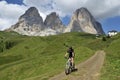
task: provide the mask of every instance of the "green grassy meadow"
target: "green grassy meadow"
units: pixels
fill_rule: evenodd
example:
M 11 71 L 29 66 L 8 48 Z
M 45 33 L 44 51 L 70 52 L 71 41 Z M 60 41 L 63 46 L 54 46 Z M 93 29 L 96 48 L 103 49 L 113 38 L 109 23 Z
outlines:
M 101 76 L 101 80 L 120 80 L 120 34 L 116 35 L 118 36 L 115 36 L 112 38 L 113 40 L 107 48 L 105 48 L 105 52 L 107 53 L 106 56 L 105 62 L 102 69 L 101 74 L 102 72 Z
M 65 63 L 66 63 L 66 59 L 64 59 L 64 54 L 66 53 L 67 47 L 64 46 L 64 44 L 71 46 L 75 49 L 75 63 L 77 64 L 82 62 L 83 61 L 84 61 L 94 54 L 96 50 L 105 50 L 106 54 L 107 52 L 105 62 L 103 68 L 101 72 L 102 73 L 101 78 L 101 80 L 115 80 L 119 77 L 120 65 L 120 52 L 119 48 L 120 44 L 120 36 L 118 35 L 112 38 L 107 38 L 107 40 L 106 41 L 102 41 L 102 37 L 98 38 L 94 35 L 84 33 L 80 33 L 76 32 L 62 34 L 53 36 L 42 37 L 36 36 L 38 37 L 28 36 L 23 36 L 18 34 L 14 32 L 0 32 L 0 80 L 46 80 L 51 77 L 64 71 Z

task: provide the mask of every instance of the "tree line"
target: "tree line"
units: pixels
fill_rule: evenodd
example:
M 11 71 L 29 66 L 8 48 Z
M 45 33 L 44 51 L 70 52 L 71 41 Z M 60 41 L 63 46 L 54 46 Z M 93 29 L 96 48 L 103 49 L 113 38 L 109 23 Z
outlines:
M 15 45 L 15 42 L 13 41 L 8 40 L 0 39 L 0 52 L 2 52 L 8 49 L 9 49 Z

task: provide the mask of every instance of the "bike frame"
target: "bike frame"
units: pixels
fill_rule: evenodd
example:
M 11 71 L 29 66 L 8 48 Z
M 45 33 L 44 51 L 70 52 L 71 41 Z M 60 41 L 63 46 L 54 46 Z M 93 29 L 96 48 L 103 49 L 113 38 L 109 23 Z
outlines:
M 66 61 L 65 73 L 67 74 L 71 73 L 72 69 L 72 64 L 71 66 L 72 62 L 71 64 L 71 59 L 68 59 L 67 63 Z

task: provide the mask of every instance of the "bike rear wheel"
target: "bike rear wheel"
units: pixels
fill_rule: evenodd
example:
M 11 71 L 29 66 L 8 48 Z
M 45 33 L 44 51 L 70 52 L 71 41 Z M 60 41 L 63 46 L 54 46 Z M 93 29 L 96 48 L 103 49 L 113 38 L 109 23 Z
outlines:
M 67 75 L 71 73 L 72 69 L 70 68 L 66 68 L 65 71 L 66 76 Z
M 67 75 L 71 73 L 70 63 L 69 60 L 66 64 L 65 71 L 66 76 Z

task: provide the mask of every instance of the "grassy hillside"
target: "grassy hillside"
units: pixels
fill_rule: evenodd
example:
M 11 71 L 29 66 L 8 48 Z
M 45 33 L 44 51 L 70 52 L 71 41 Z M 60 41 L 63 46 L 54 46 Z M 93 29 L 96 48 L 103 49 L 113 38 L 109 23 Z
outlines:
M 91 56 L 94 52 L 94 50 L 92 50 L 87 47 L 86 46 L 95 39 L 95 36 L 93 35 L 81 33 L 68 33 L 55 36 L 43 37 L 33 37 L 21 36 L 12 32 L 13 33 L 6 33 L 2 32 L 0 33 L 1 37 L 4 37 L 4 40 L 0 39 L 5 42 L 7 40 L 17 43 L 8 49 L 4 48 L 6 49 L 0 53 L 0 80 L 23 80 L 23 79 L 27 80 L 32 79 L 30 80 L 39 78 L 40 80 L 44 80 L 56 74 L 64 71 L 65 64 L 66 60 L 64 59 L 64 55 L 66 51 L 67 48 L 63 45 L 66 44 L 71 46 L 75 49 L 76 57 L 76 63 L 78 63 L 86 59 Z
M 42 37 L 34 37 L 22 36 L 16 33 L 12 32 L 9 33 L 5 32 L 0 32 L 0 40 L 2 45 L 0 45 L 1 48 L 0 49 L 4 49 L 0 52 L 0 80 L 32 80 L 36 79 L 42 80 L 46 80 L 50 77 L 54 75 L 64 71 L 64 69 L 66 61 L 64 58 L 64 54 L 65 54 L 67 48 L 63 45 L 65 44 L 73 47 L 75 50 L 76 55 L 75 60 L 76 61 L 75 63 L 77 64 L 87 59 L 94 54 L 94 52 L 101 49 L 105 49 L 107 53 L 108 56 L 114 52 L 108 53 L 109 49 L 112 49 L 111 45 L 115 45 L 112 42 L 119 38 L 119 36 L 118 36 L 114 38 L 107 39 L 107 41 L 102 41 L 102 38 L 96 38 L 95 35 L 88 34 L 82 33 L 72 32 L 74 33 L 67 33 L 54 36 Z M 103 70 L 102 74 L 107 74 L 107 64 L 105 64 Z M 106 80 L 106 76 L 102 75 L 103 80 Z M 9 42 L 12 45 L 10 46 L 7 44 L 5 44 Z M 109 60 L 110 59 L 106 58 L 106 62 L 109 62 Z M 8 46 L 9 46 L 9 48 L 5 47 Z M 115 55 L 117 55 L 116 52 Z M 111 75 L 113 75 L 112 72 Z M 4 48 L 3 46 L 4 44 Z
M 106 49 L 105 47 L 105 50 L 107 54 L 106 53 L 106 58 L 102 71 L 101 80 L 120 80 L 120 34 L 119 34 L 116 36 L 111 38 L 114 39 Z
M 0 52 L 3 52 L 8 49 L 14 46 L 19 43 L 22 39 L 19 39 L 20 36 L 21 38 L 25 36 L 22 36 L 14 32 L 8 33 L 10 32 L 6 32 L 0 31 Z

